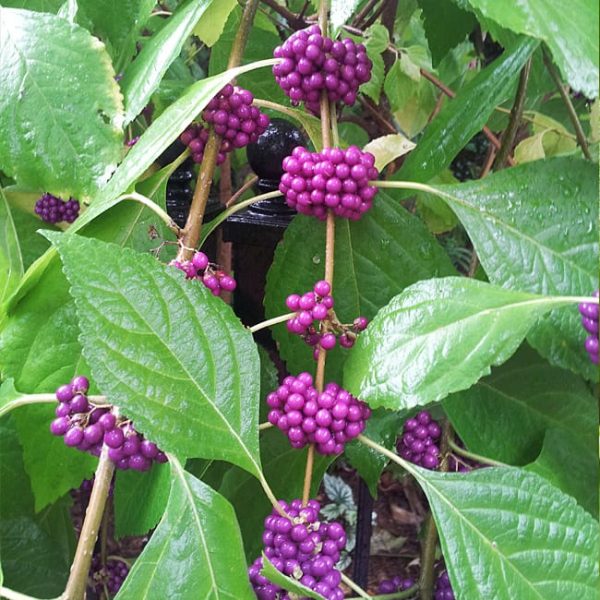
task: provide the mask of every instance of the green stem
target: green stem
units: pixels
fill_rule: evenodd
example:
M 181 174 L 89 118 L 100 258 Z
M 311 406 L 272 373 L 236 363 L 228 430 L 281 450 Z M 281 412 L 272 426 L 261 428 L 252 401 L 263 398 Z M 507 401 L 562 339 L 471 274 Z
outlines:
M 357 584 L 348 577 L 343 573 L 341 573 L 342 582 L 353 591 L 358 594 L 359 598 L 366 598 L 368 599 L 372 597 Z
M 29 395 L 24 395 L 14 400 L 10 401 L 6 404 L 0 407 L 0 417 L 14 409 L 31 404 L 48 403 L 58 403 L 55 394 L 31 394 Z M 98 405 L 106 405 L 108 404 L 106 396 L 88 396 L 88 400 L 92 403 Z
M 145 196 L 136 192 L 132 192 L 118 197 L 117 201 L 129 200 L 133 200 L 145 206 L 154 212 L 166 225 L 175 235 L 180 235 L 181 230 L 166 212 L 157 204 Z
M 216 218 L 212 220 L 204 226 L 201 235 L 199 245 L 202 246 L 211 233 L 223 222 L 230 216 L 248 207 L 257 202 L 281 196 L 282 192 L 277 191 L 270 192 L 255 196 L 247 200 L 233 205 L 219 214 Z
M 457 444 L 453 440 L 449 439 L 448 444 L 452 451 L 461 456 L 474 461 L 491 466 L 504 467 L 510 466 L 505 463 L 488 458 L 469 451 L 461 447 Z
M 434 578 L 434 569 L 437 541 L 437 530 L 433 516 L 430 511 L 427 517 L 425 527 L 425 535 L 421 543 L 421 571 L 419 581 L 420 596 L 421 600 L 430 600 L 433 598 Z
M 370 600 L 402 600 L 413 597 L 418 591 L 418 585 L 414 585 L 406 590 L 393 593 L 373 596 L 369 596 Z M 346 600 L 361 600 L 362 597 L 351 597 Z
M 579 145 L 584 155 L 588 160 L 592 160 L 592 158 L 587 141 L 586 137 L 571 99 L 562 82 L 560 75 L 551 58 L 545 46 L 542 47 L 544 63 L 557 88 L 562 100 L 567 109 L 568 115 L 575 130 L 576 137 Z
M 247 0 L 244 9 L 238 31 L 229 55 L 227 69 L 231 69 L 240 65 L 247 42 L 250 31 L 258 6 L 258 0 Z
M 249 328 L 250 332 L 254 333 L 261 330 L 276 324 L 282 323 L 293 318 L 296 314 L 295 312 L 291 312 L 259 323 Z
M 269 485 L 261 471 L 258 479 L 265 494 L 277 512 L 282 516 L 292 521 L 292 519 L 285 511 L 281 506 L 278 501 Z
M 261 431 L 269 429 L 273 427 L 273 425 L 269 422 L 266 422 L 259 424 L 259 431 Z

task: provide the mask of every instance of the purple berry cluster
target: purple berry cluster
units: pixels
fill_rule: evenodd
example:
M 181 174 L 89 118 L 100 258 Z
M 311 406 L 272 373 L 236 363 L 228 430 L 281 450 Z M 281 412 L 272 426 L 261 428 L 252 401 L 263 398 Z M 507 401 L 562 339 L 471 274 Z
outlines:
M 103 445 L 109 446 L 108 455 L 118 468 L 123 470 L 130 469 L 146 472 L 151 466 L 153 461 L 163 463 L 167 461 L 166 455 L 157 448 L 156 444 L 144 439 L 143 435 L 135 431 L 130 421 L 116 415 L 111 406 L 97 406 L 88 400 L 89 380 L 83 376 L 75 376 L 70 383 L 59 387 L 56 392 L 56 397 L 59 403 L 55 411 L 56 417 L 51 423 L 50 430 L 53 435 L 62 436 L 65 444 L 96 456 L 100 455 Z
M 325 455 L 338 454 L 343 452 L 345 443 L 355 438 L 363 432 L 371 412 L 368 406 L 334 383 L 327 384 L 323 392 L 319 393 L 313 386 L 313 378 L 309 373 L 303 372 L 296 377 L 288 375 L 277 390 L 268 394 L 266 401 L 271 410 L 268 414 L 268 421 L 286 434 L 292 446 L 299 449 L 314 442 L 316 451 Z
M 250 91 L 228 84 L 210 101 L 202 114 L 204 124 L 198 123 L 192 125 L 182 133 L 180 139 L 189 148 L 194 162 L 201 163 L 204 155 L 205 146 L 209 136 L 209 126 L 213 127 L 216 134 L 222 138 L 217 158 L 217 165 L 223 164 L 226 154 L 255 142 L 266 129 L 269 123 L 269 117 L 265 114 L 260 112 L 258 108 L 252 105 L 254 98 Z
M 37 215 L 44 221 L 48 223 L 56 223 L 63 222 L 72 223 L 77 219 L 80 209 L 80 203 L 71 197 L 67 202 L 46 192 L 41 198 L 37 200 L 34 210 Z
M 441 429 L 438 423 L 432 419 L 431 414 L 427 411 L 421 411 L 413 418 L 408 419 L 404 424 L 402 434 L 397 443 L 397 450 L 399 455 L 403 458 L 415 464 L 431 470 L 436 469 L 440 463 L 440 450 L 438 444 L 441 434 Z
M 228 275 L 224 271 L 217 269 L 214 265 L 210 263 L 208 257 L 202 252 L 196 251 L 191 260 L 183 261 L 173 260 L 170 264 L 185 273 L 187 279 L 196 279 L 201 281 L 211 292 L 214 296 L 219 296 L 223 290 L 231 292 L 236 289 L 236 282 L 234 278 Z
M 330 350 L 334 348 L 339 337 L 340 347 L 350 348 L 354 345 L 357 334 L 365 329 L 368 324 L 368 320 L 361 316 L 356 318 L 352 325 L 340 324 L 333 312 L 334 300 L 330 294 L 331 286 L 327 281 L 321 280 L 314 285 L 313 290 L 302 295 L 296 294 L 289 295 L 286 300 L 286 306 L 292 311 L 296 312 L 295 316 L 287 321 L 287 328 L 289 332 L 300 336 L 310 346 L 319 346 L 325 350 Z M 319 327 L 314 326 L 314 320 L 319 321 Z M 319 351 L 317 347 L 314 354 L 317 359 Z
M 274 49 L 274 56 L 283 60 L 273 67 L 273 73 L 278 84 L 295 106 L 304 101 L 307 108 L 316 115 L 319 111 L 321 92 L 326 93 L 330 102 L 342 101 L 348 107 L 355 103 L 360 85 L 369 81 L 371 77 L 372 63 L 368 57 L 364 45 L 358 44 L 348 38 L 336 41 L 322 35 L 319 25 L 312 25 L 306 29 L 298 31 L 292 35 L 280 46 Z
M 379 583 L 377 593 L 380 594 L 391 594 L 407 590 L 414 586 L 416 582 L 411 578 L 404 578 L 397 576 L 389 580 L 383 580 Z
M 594 364 L 598 364 L 599 350 L 599 305 L 594 303 L 581 303 L 579 306 L 579 311 L 582 316 L 582 325 L 590 335 L 586 338 L 585 345 L 586 351 L 588 352 L 590 359 Z M 593 295 L 597 298 L 599 293 L 598 290 Z
M 455 600 L 455 598 L 448 575 L 447 571 L 443 571 L 437 579 L 435 588 L 434 595 L 435 600 Z
M 328 600 L 343 600 L 344 594 L 340 586 L 341 574 L 335 566 L 340 557 L 340 551 L 346 546 L 346 536 L 343 526 L 336 522 L 319 522 L 320 504 L 315 500 L 310 500 L 303 508 L 301 500 L 295 499 L 290 504 L 280 500 L 279 504 L 291 519 L 281 516 L 275 509 L 265 520 L 265 530 L 262 537 L 265 555 L 279 571 L 318 593 Z M 257 558 L 247 571 L 258 600 L 289 600 L 289 594 L 260 574 L 262 567 L 262 558 Z
M 371 153 L 363 152 L 356 146 L 351 146 L 345 150 L 340 148 L 326 148 L 321 152 L 312 153 L 304 147 L 299 146 L 294 149 L 291 155 L 285 158 L 282 163 L 284 173 L 280 182 L 279 189 L 284 196 L 288 205 L 303 214 L 315 216 L 321 220 L 325 219 L 330 208 L 336 216 L 357 220 L 372 206 L 373 199 L 378 189 L 368 183 L 378 177 L 378 170 L 374 167 L 375 159 Z
M 115 596 L 119 591 L 123 583 L 129 572 L 129 567 L 124 561 L 116 559 L 108 559 L 103 567 L 99 554 L 93 558 L 89 574 L 93 586 L 96 593 L 99 597 L 103 597 L 105 589 L 109 592 L 111 596 Z

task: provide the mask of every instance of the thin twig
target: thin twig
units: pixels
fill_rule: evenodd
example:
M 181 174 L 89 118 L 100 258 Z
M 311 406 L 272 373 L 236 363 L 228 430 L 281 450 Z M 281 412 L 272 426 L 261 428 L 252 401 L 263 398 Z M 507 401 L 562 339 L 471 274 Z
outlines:
M 261 0 L 264 4 L 270 7 L 273 11 L 277 13 L 284 18 L 293 29 L 299 29 L 305 27 L 307 23 L 304 23 L 302 18 L 298 16 L 285 7 L 281 5 L 275 0 Z
M 314 463 L 314 456 L 315 450 L 314 443 L 311 443 L 308 447 L 306 465 L 303 486 L 302 505 L 306 506 L 309 500 L 312 482 L 312 478 Z
M 178 226 L 168 214 L 167 212 L 163 210 L 160 206 L 145 196 L 136 192 L 132 192 L 118 197 L 117 201 L 132 200 L 141 204 L 148 208 L 156 214 L 175 235 L 180 236 L 181 230 Z
M 291 319 L 296 316 L 296 312 L 292 312 L 286 314 L 275 317 L 261 322 L 249 328 L 249 332 L 253 333 L 277 324 L 285 322 Z
M 545 46 L 542 47 L 543 58 L 545 66 L 554 82 L 563 101 L 567 109 L 568 115 L 575 130 L 577 141 L 584 155 L 588 160 L 592 160 L 592 158 L 587 141 L 586 137 L 570 97 L 565 88 L 561 80 L 560 74 L 551 59 Z
M 353 20 L 353 24 L 357 27 L 360 27 L 361 22 L 368 17 L 368 15 L 375 6 L 379 0 L 369 0 L 362 9 L 358 12 Z
M 522 116 L 527 93 L 528 80 L 531 67 L 532 60 L 530 57 L 523 67 L 520 74 L 519 82 L 508 125 L 503 133 L 501 146 L 497 153 L 494 163 L 494 170 L 497 171 L 504 168 L 512 150 L 521 121 Z
M 501 467 L 506 467 L 510 465 L 497 461 L 469 451 L 462 447 L 457 444 L 453 440 L 449 440 L 448 443 L 450 449 L 455 453 L 463 457 L 485 465 Z
M 358 594 L 359 597 L 365 599 L 363 598 L 369 599 L 371 598 L 368 593 L 357 584 L 353 580 L 348 577 L 341 571 L 341 578 L 344 584 L 348 587 L 353 591 Z
M 256 184 L 258 180 L 258 176 L 254 176 L 243 184 L 230 198 L 225 204 L 226 209 L 227 208 L 236 203 L 243 194 L 250 189 Z
M 373 13 L 370 18 L 366 20 L 363 26 L 366 30 L 372 25 L 373 25 L 383 12 L 386 6 L 390 0 L 384 0 L 379 6 Z

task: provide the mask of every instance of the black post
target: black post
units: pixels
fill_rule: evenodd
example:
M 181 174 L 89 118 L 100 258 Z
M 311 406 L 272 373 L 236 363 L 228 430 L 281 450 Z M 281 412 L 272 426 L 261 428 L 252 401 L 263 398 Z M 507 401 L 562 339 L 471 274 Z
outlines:
M 368 486 L 362 478 L 359 478 L 358 491 L 356 535 L 356 543 L 354 552 L 353 575 L 353 579 L 361 588 L 366 589 L 368 585 L 368 574 L 370 555 L 370 545 L 372 530 L 372 516 L 374 500 L 370 493 Z

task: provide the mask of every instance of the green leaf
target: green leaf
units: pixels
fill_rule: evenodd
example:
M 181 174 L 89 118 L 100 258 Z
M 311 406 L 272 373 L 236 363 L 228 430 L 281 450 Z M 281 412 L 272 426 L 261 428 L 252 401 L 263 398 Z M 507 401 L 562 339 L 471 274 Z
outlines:
M 186 4 L 178 9 L 169 19 L 166 25 L 150 39 L 136 58 L 127 68 L 121 81 L 125 105 L 125 124 L 129 123 L 138 115 L 148 102 L 152 94 L 157 88 L 162 78 L 172 62 L 178 57 L 185 41 L 189 36 L 200 18 L 212 4 L 214 0 L 191 0 Z
M 0 168 L 21 185 L 67 197 L 72 195 L 81 200 L 92 196 L 108 179 L 116 167 L 122 153 L 122 102 L 109 58 L 103 46 L 84 29 L 57 16 L 14 9 L 0 9 L 4 35 L 0 41 L 0 86 L 3 91 L 0 101 L 0 128 L 3 132 L 0 142 Z M 64 64 L 69 66 L 69 76 L 65 79 Z
M 537 475 L 515 468 L 485 468 L 465 474 L 445 474 L 411 467 L 427 497 L 438 528 L 442 550 L 454 592 L 460 598 L 494 598 L 498 600 L 575 598 L 590 600 L 596 598 L 598 574 L 597 550 L 598 546 L 598 523 L 569 497 Z
M 588 472 L 587 476 L 581 478 L 579 486 L 561 489 L 576 497 L 587 510 L 597 512 L 597 476 L 592 476 L 597 462 L 597 413 L 593 396 L 584 382 L 577 375 L 550 365 L 529 348 L 522 348 L 513 358 L 467 390 L 450 396 L 444 400 L 444 408 L 459 436 L 471 451 L 509 464 L 524 465 L 535 460 L 544 445 L 542 463 L 553 464 L 560 478 L 565 473 Z M 553 440 L 560 437 L 561 451 L 552 454 L 553 448 L 544 442 L 548 430 L 556 430 Z M 570 453 L 574 460 L 560 462 L 551 458 Z
M 495 61 L 461 89 L 456 98 L 448 102 L 427 128 L 416 148 L 407 158 L 399 172 L 392 178 L 414 181 L 428 181 L 435 175 L 450 164 L 452 160 L 473 136 L 482 129 L 495 107 L 511 94 L 512 86 L 523 66 L 538 44 L 534 40 L 523 38 L 514 47 L 508 49 Z
M 241 537 L 233 508 L 222 496 L 185 471 L 177 460 L 171 459 L 172 477 L 171 491 L 165 515 L 116 596 L 118 600 L 140 600 L 174 598 L 182 600 L 211 599 L 252 600 L 253 596 L 247 576 Z
M 102 40 L 107 46 L 116 69 L 120 70 L 135 52 L 135 44 L 142 28 L 148 19 L 156 3 L 155 0 L 77 0 L 78 9 L 76 19 L 79 24 L 85 27 Z
M 12 217 L 11 210 L 4 193 L 0 186 L 0 306 L 9 297 L 20 281 L 23 275 L 24 269 L 20 246 L 15 225 Z
M 56 13 L 60 8 L 64 1 L 65 0 L 3 0 L 1 5 L 5 8 L 18 8 L 25 9 L 32 11 L 52 13 Z
M 369 152 L 375 156 L 375 166 L 380 172 L 386 166 L 397 158 L 411 151 L 416 145 L 408 139 L 403 134 L 390 134 L 375 139 L 369 142 L 363 149 L 364 152 Z
M 237 4 L 236 0 L 220 0 L 212 3 L 208 10 L 202 15 L 194 28 L 193 32 L 206 46 L 211 47 L 215 44 L 222 34 L 229 15 Z
M 482 376 L 488 374 L 491 366 L 503 363 L 514 353 L 531 327 L 540 316 L 553 308 L 570 303 L 566 298 L 540 296 L 499 288 L 486 283 L 466 278 L 449 277 L 422 281 L 413 285 L 397 296 L 381 311 L 360 336 L 345 365 L 344 378 L 345 387 L 375 408 L 404 409 L 440 400 L 452 392 L 468 388 Z
M 357 222 L 339 219 L 336 226 L 334 292 L 337 317 L 344 323 L 350 323 L 361 314 L 370 319 L 395 295 L 411 284 L 425 278 L 455 274 L 454 269 L 441 247 L 421 222 L 380 190 L 375 198 L 373 208 Z M 316 281 L 323 278 L 325 258 L 325 225 L 311 217 L 297 216 L 288 227 L 275 253 L 274 261 L 267 275 L 265 302 L 267 319 L 286 313 L 285 298 L 292 293 L 302 293 L 311 289 Z M 311 371 L 315 368 L 311 348 L 297 336 L 290 336 L 284 324 L 271 328 L 280 348 L 280 353 L 290 372 Z M 337 347 L 328 354 L 327 379 L 341 381 L 341 366 L 347 355 L 347 351 Z M 295 269 L 288 268 L 291 260 Z
M 269 408 L 265 401 L 266 395 L 279 387 L 278 374 L 276 368 L 268 353 L 263 346 L 257 345 L 260 361 L 260 422 L 266 422 Z
M 507 29 L 536 38 L 545 42 L 549 47 L 556 63 L 571 86 L 589 98 L 597 98 L 599 89 L 598 71 L 599 67 L 598 55 L 599 19 L 598 3 L 585 0 L 575 0 L 568 5 L 568 19 L 565 14 L 565 4 L 559 0 L 526 0 L 516 3 L 511 0 L 468 0 L 469 4 L 480 14 Z
M 298 580 L 288 577 L 278 570 L 274 566 L 263 552 L 262 555 L 262 561 L 263 567 L 261 570 L 261 574 L 272 582 L 280 587 L 293 593 L 294 597 L 309 598 L 317 600 L 326 600 L 323 596 L 300 583 Z
M 482 180 L 451 186 L 439 186 L 439 191 L 464 225 L 491 282 L 502 287 L 541 294 L 589 296 L 598 286 L 598 169 L 585 160 L 570 158 L 556 158 L 527 164 L 497 173 Z M 574 370 L 589 379 L 597 380 L 599 370 L 589 361 L 583 345 L 585 333 L 580 324 L 580 315 L 574 305 L 552 312 L 535 327 L 528 339 L 535 349 L 554 364 Z
M 222 300 L 213 296 L 201 282 L 186 280 L 178 269 L 160 264 L 153 257 L 94 240 L 66 234 L 53 234 L 50 239 L 58 248 L 77 308 L 84 355 L 92 367 L 93 378 L 101 391 L 130 418 L 136 423 L 136 427 L 164 450 L 188 457 L 210 458 L 235 463 L 256 476 L 261 472 L 258 451 L 258 355 L 252 337 Z
M 358 472 L 369 488 L 372 497 L 376 499 L 379 479 L 388 461 L 386 457 L 369 447 L 355 440 L 346 445 L 345 456 L 349 462 Z M 391 412 L 381 409 L 376 409 L 372 414 L 367 423 L 364 435 L 381 445 L 389 450 L 393 450 L 403 418 L 398 412 Z
M 114 504 L 115 536 L 119 538 L 127 536 L 138 536 L 143 535 L 156 526 L 163 514 L 167 504 L 170 486 L 170 473 L 168 465 L 155 463 L 150 472 L 142 473 L 130 470 L 117 472 L 114 496 Z
M 11 411 L 13 407 L 17 405 L 18 401 L 22 396 L 15 388 L 14 384 L 14 380 L 11 378 L 4 381 L 0 384 L 0 417 Z
M 423 12 L 424 26 L 434 66 L 437 66 L 449 51 L 465 39 L 477 25 L 477 21 L 471 13 L 461 9 L 454 2 L 434 0 L 418 0 Z
M 330 7 L 330 33 L 335 37 L 340 28 L 349 20 L 360 3 L 361 0 L 331 0 Z
M 366 30 L 363 42 L 365 46 L 368 56 L 373 63 L 371 77 L 369 81 L 361 85 L 360 91 L 370 97 L 374 102 L 379 103 L 382 88 L 385 76 L 385 67 L 382 54 L 387 48 L 389 43 L 389 34 L 387 29 L 379 23 L 376 23 Z

